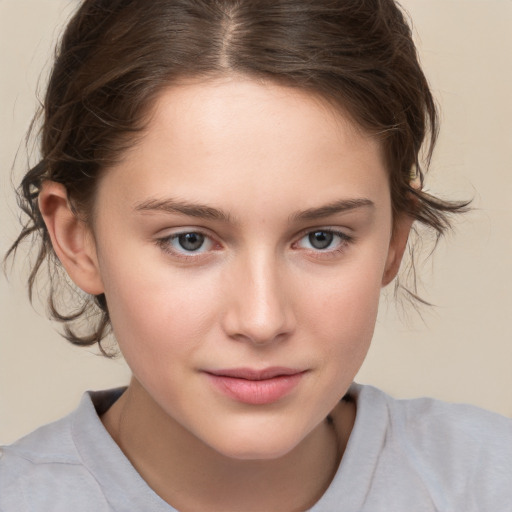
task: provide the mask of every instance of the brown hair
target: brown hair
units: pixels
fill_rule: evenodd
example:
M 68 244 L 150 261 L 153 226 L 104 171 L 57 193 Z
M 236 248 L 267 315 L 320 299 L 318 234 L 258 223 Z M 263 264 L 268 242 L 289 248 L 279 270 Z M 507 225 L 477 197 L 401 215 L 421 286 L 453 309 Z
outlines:
M 438 238 L 450 225 L 449 214 L 465 210 L 466 203 L 442 201 L 423 191 L 423 175 L 419 154 L 426 137 L 425 161 L 428 166 L 438 131 L 436 107 L 418 60 L 410 29 L 403 13 L 392 0 L 84 0 L 69 23 L 58 48 L 42 110 L 41 161 L 26 173 L 19 190 L 20 206 L 29 218 L 8 254 L 15 253 L 20 242 L 33 234 L 40 243 L 28 282 L 30 296 L 37 275 L 46 260 L 50 273 L 49 309 L 53 318 L 65 324 L 65 337 L 77 345 L 91 345 L 102 340 L 111 328 L 105 296 L 90 297 L 76 292 L 78 304 L 73 312 L 61 313 L 57 303 L 60 267 L 38 207 L 38 196 L 43 180 L 52 180 L 66 186 L 73 209 L 87 221 L 100 174 L 114 162 L 144 127 L 145 117 L 159 91 L 182 77 L 209 77 L 225 73 L 238 73 L 314 92 L 341 107 L 358 125 L 380 139 L 387 159 L 394 214 L 405 213 L 434 230 Z M 87 319 L 95 312 L 100 314 L 97 323 L 80 335 L 72 325 L 76 321 Z M 415 177 L 420 186 L 410 186 Z

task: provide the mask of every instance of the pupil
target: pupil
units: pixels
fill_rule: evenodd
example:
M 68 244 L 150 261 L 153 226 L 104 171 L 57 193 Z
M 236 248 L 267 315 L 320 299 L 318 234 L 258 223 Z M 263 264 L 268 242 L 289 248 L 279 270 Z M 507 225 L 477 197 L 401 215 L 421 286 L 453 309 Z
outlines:
M 333 240 L 334 235 L 331 233 L 323 231 L 318 231 L 309 234 L 309 241 L 314 248 L 319 249 L 324 249 L 330 246 Z
M 204 236 L 198 233 L 188 233 L 179 235 L 178 239 L 180 244 L 183 249 L 190 251 L 194 251 L 198 249 L 203 245 L 204 241 Z

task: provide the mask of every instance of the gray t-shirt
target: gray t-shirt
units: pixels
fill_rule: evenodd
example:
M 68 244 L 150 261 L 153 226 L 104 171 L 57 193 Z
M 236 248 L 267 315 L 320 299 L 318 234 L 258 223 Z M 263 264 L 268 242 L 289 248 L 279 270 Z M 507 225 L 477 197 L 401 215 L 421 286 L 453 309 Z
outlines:
M 430 399 L 395 400 L 376 388 L 354 384 L 349 391 L 357 406 L 356 421 L 340 466 L 328 490 L 310 511 L 317 512 L 512 512 L 512 420 L 466 405 L 453 405 Z M 10 446 L 2 447 L 0 462 L 0 512 L 138 512 L 171 512 L 175 510 L 156 495 L 136 471 L 104 428 L 99 417 L 120 395 L 124 389 L 85 393 L 76 411 L 59 421 L 42 427 Z

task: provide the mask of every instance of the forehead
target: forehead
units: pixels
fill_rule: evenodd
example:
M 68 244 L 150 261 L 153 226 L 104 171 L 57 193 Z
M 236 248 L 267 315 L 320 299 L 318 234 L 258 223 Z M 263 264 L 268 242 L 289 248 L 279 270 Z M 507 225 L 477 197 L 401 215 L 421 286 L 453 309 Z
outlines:
M 264 202 L 284 200 L 283 194 L 291 200 L 299 200 L 307 207 L 313 193 L 329 203 L 345 196 L 352 198 L 378 194 L 387 181 L 381 147 L 378 141 L 361 130 L 342 112 L 317 96 L 302 90 L 240 78 L 230 78 L 200 82 L 196 81 L 168 87 L 156 99 L 143 135 L 117 166 L 106 174 L 108 180 L 116 179 L 119 190 L 127 194 L 133 202 L 144 196 L 157 198 L 164 193 L 186 198 L 192 193 L 203 202 L 223 200 L 244 197 L 249 200 L 257 197 Z
M 198 137 L 205 141 L 225 144 L 230 141 L 235 145 L 247 138 L 258 138 L 270 148 L 274 144 L 295 143 L 298 138 L 307 136 L 317 145 L 323 142 L 328 145 L 337 140 L 342 144 L 350 141 L 353 146 L 362 141 L 379 146 L 378 141 L 358 126 L 344 110 L 316 93 L 267 81 L 257 81 L 242 75 L 229 75 L 205 80 L 191 80 L 178 83 L 163 90 L 154 101 L 146 134 L 151 138 L 163 133 L 177 137 L 181 144 L 192 143 Z M 268 134 L 268 139 L 261 138 L 264 133 Z M 317 129 L 312 133 L 311 128 Z

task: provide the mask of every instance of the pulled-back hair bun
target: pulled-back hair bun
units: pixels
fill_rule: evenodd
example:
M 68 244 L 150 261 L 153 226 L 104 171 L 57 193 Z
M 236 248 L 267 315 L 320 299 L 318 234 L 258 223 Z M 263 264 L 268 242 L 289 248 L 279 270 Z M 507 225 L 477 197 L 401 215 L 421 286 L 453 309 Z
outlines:
M 52 180 L 65 186 L 76 214 L 89 221 L 99 177 L 117 160 L 143 129 L 152 105 L 162 89 L 182 79 L 210 77 L 234 73 L 302 89 L 318 95 L 340 108 L 360 127 L 381 141 L 388 167 L 394 215 L 405 213 L 432 229 L 438 237 L 450 226 L 449 215 L 466 209 L 467 203 L 442 201 L 423 191 L 423 162 L 427 168 L 439 129 L 436 106 L 419 63 L 409 26 L 402 10 L 391 0 L 84 0 L 68 24 L 57 51 L 41 114 L 40 162 L 26 173 L 19 190 L 20 204 L 29 219 L 8 254 L 14 253 L 22 240 L 33 235 L 40 242 L 28 282 L 30 295 L 43 262 L 48 264 L 50 278 L 49 307 L 52 318 L 65 323 L 65 338 L 78 345 L 98 344 L 110 330 L 108 307 L 104 296 L 93 297 L 77 292 L 72 306 L 59 304 L 60 288 L 65 281 L 38 207 L 38 196 L 43 180 Z M 423 147 L 425 157 L 422 162 L 419 155 Z

